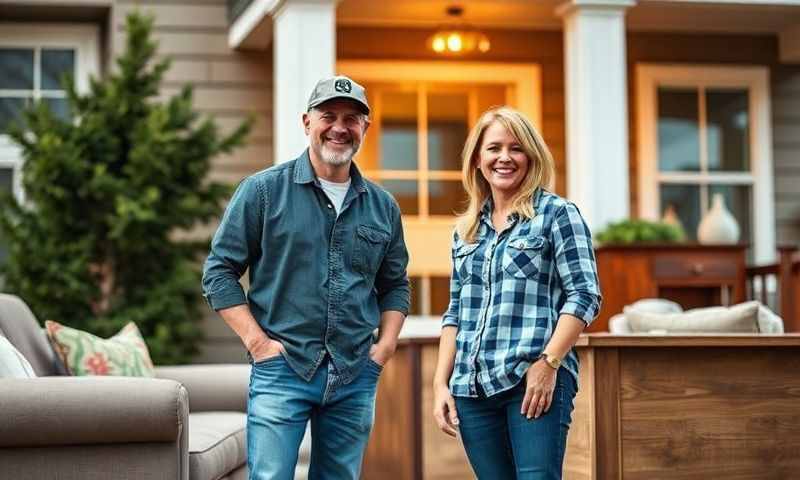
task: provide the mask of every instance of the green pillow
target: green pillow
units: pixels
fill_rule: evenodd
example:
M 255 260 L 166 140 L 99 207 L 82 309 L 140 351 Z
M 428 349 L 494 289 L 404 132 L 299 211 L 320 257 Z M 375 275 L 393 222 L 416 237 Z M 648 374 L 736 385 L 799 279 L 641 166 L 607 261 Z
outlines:
M 145 377 L 154 377 L 155 373 L 148 349 L 140 332 L 134 322 L 129 323 L 115 335 L 108 339 L 103 339 L 87 332 L 65 326 L 53 321 L 45 321 L 45 327 L 49 338 L 59 356 L 70 374 L 77 376 L 105 375 Z

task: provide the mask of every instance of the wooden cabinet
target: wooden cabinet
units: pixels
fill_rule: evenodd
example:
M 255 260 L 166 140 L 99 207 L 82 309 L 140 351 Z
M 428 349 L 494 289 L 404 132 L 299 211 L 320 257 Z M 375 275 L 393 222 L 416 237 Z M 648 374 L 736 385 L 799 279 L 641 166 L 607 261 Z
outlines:
M 596 249 L 597 263 L 603 301 L 600 315 L 587 330 L 591 332 L 608 331 L 608 318 L 622 311 L 625 306 L 643 298 L 665 298 L 677 302 L 685 309 L 717 305 L 729 305 L 744 302 L 746 298 L 746 257 L 747 245 L 716 245 L 676 244 L 670 245 L 601 246 Z
M 564 480 L 682 480 L 707 478 L 768 479 L 795 479 L 800 468 L 800 421 L 800 375 L 800 335 L 613 336 L 606 334 L 583 334 L 576 345 L 581 364 L 579 388 L 569 430 L 564 467 Z M 475 478 L 459 441 L 439 432 L 432 415 L 432 379 L 437 359 L 438 338 L 408 338 L 401 341 L 396 354 L 383 371 L 378 388 L 375 423 L 366 454 L 362 476 L 363 480 L 459 480 Z

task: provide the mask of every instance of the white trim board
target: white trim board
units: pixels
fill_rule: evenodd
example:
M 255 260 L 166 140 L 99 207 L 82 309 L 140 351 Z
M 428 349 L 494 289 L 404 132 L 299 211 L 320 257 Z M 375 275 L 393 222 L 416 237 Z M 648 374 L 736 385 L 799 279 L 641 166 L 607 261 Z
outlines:
M 659 180 L 685 179 L 680 172 L 667 172 L 659 174 L 657 163 L 657 100 L 656 91 L 659 86 L 700 88 L 717 88 L 721 87 L 746 88 L 750 91 L 748 107 L 751 119 L 750 144 L 751 169 L 749 174 L 723 173 L 707 174 L 705 180 L 711 179 L 721 183 L 747 183 L 744 178 L 752 175 L 753 200 L 751 222 L 754 238 L 754 260 L 758 263 L 774 262 L 776 248 L 775 201 L 773 191 L 771 108 L 769 88 L 769 71 L 767 67 L 753 66 L 721 66 L 697 64 L 687 65 L 670 65 L 638 64 L 636 68 L 637 100 L 637 152 L 639 168 L 638 195 L 640 216 L 652 220 L 658 220 L 660 209 L 657 185 Z M 704 180 L 701 176 L 695 175 L 695 181 Z

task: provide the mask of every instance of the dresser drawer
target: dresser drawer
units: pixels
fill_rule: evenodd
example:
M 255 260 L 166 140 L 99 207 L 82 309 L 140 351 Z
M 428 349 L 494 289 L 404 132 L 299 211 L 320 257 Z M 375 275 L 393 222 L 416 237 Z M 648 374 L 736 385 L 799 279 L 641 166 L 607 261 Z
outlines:
M 737 274 L 737 260 L 733 258 L 715 257 L 716 258 L 670 255 L 668 256 L 660 256 L 653 259 L 653 277 L 660 280 L 669 279 L 690 279 L 713 278 L 736 278 Z

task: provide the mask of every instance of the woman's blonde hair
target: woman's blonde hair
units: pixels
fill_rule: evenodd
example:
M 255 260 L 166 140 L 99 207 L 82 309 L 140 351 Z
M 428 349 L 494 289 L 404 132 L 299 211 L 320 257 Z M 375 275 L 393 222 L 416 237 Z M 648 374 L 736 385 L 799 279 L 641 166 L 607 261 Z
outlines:
M 485 130 L 495 122 L 504 127 L 519 143 L 529 161 L 528 170 L 511 202 L 511 214 L 515 213 L 524 218 L 532 219 L 535 215 L 532 203 L 532 198 L 537 188 L 549 185 L 554 175 L 554 162 L 551 154 L 542 137 L 532 124 L 521 112 L 506 106 L 492 108 L 483 113 L 468 135 L 462 154 L 462 183 L 468 195 L 468 205 L 465 212 L 459 216 L 456 228 L 459 237 L 466 242 L 473 243 L 478 230 L 482 205 L 492 193 L 489 184 L 480 171 L 477 163 Z

